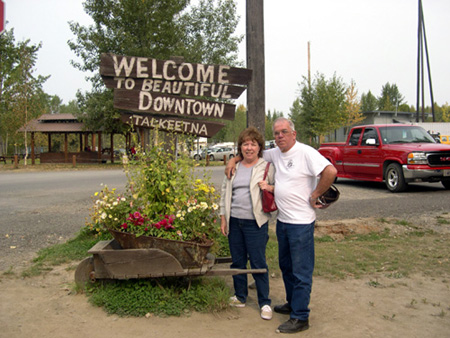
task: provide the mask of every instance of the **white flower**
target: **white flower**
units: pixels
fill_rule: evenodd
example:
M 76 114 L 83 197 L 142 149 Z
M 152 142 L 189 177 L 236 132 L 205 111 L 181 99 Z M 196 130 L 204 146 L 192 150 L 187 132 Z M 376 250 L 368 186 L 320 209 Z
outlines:
M 121 200 L 122 201 L 126 201 L 126 198 L 125 197 L 121 197 L 120 201 Z
M 115 200 L 113 203 L 113 206 L 117 206 L 118 204 L 117 200 L 116 202 Z
M 203 221 L 201 225 L 203 228 L 205 225 L 205 223 Z
M 106 219 L 107 215 L 106 212 L 103 212 L 101 216 L 102 219 Z
M 212 207 L 214 210 L 218 210 L 219 206 L 215 203 L 212 205 Z

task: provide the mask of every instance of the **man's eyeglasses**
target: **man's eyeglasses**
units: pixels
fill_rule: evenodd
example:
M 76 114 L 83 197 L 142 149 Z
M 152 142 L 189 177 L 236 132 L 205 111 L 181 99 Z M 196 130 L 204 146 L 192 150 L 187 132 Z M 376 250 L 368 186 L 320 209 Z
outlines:
M 278 131 L 273 133 L 275 137 L 281 136 L 279 135 L 281 134 L 286 135 L 292 132 L 292 131 L 286 129 L 282 129 L 284 130 Z

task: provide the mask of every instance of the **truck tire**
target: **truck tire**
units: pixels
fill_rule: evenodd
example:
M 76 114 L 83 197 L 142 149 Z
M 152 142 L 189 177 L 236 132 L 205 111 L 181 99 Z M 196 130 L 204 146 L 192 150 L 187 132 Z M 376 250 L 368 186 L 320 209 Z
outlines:
M 397 163 L 393 163 L 389 164 L 385 172 L 385 183 L 389 191 L 394 192 L 400 192 L 405 191 L 407 187 L 407 183 L 405 181 L 403 173 L 401 166 Z
M 194 156 L 194 160 L 199 161 L 200 159 L 200 155 L 196 154 Z
M 210 161 L 214 161 L 215 159 L 213 155 L 210 155 L 209 157 Z
M 446 190 L 450 190 L 450 180 L 444 180 L 446 181 L 441 181 L 442 184 Z

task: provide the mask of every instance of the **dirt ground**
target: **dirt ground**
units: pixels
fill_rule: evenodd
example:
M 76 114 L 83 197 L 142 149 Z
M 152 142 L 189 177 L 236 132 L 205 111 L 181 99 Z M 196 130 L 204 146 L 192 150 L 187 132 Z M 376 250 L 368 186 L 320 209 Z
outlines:
M 164 318 L 151 316 L 139 318 L 122 318 L 115 315 L 108 315 L 101 309 L 91 305 L 84 294 L 77 294 L 73 291 L 74 283 L 74 269 L 68 269 L 71 265 L 63 265 L 44 275 L 23 279 L 13 275 L 5 274 L 0 275 L 0 337 L 93 337 L 162 337 L 274 337 L 283 335 L 275 333 L 276 328 L 289 317 L 275 313 L 271 321 L 261 320 L 256 301 L 256 291 L 251 289 L 246 308 L 229 310 L 218 314 L 210 313 L 206 314 L 194 313 L 185 316 Z M 358 279 L 349 278 L 343 281 L 330 281 L 321 277 L 314 278 L 311 302 L 310 330 L 296 334 L 305 337 L 450 337 L 450 279 L 446 278 L 434 278 L 418 275 L 397 279 L 388 278 L 381 274 Z M 285 302 L 282 278 L 271 278 L 270 290 L 273 305 Z M 375 230 L 358 226 L 357 221 L 350 224 L 345 222 L 333 226 L 332 236 L 340 236 L 344 233 Z M 316 233 L 326 232 L 326 224 L 321 223 Z M 375 279 L 378 286 L 372 286 Z M 26 263 L 29 257 L 23 257 Z M 77 266 L 75 261 L 71 266 Z

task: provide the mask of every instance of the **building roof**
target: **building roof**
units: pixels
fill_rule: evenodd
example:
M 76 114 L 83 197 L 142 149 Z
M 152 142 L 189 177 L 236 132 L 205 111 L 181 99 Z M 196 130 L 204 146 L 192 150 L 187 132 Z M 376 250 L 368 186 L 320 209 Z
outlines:
M 22 132 L 32 132 L 55 133 L 73 133 L 90 132 L 87 129 L 86 131 L 84 123 L 78 121 L 78 120 L 74 115 L 70 114 L 44 114 L 38 118 L 27 123 L 27 125 L 20 128 L 19 131 Z

